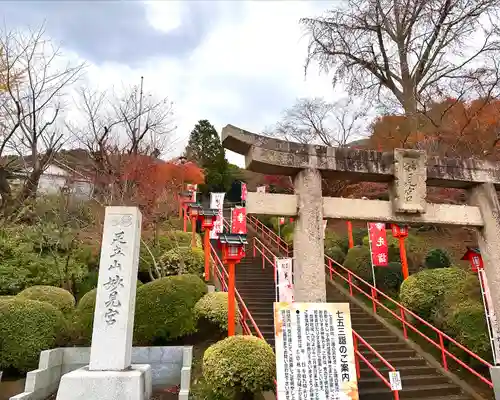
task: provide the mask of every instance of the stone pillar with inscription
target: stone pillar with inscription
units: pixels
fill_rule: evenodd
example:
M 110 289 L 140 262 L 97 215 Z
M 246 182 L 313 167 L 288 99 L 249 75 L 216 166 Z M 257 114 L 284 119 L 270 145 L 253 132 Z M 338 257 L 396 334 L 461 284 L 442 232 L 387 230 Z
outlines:
M 70 372 L 62 377 L 56 400 L 142 400 L 149 399 L 151 392 L 151 369 L 149 365 L 131 365 L 132 342 L 141 232 L 141 213 L 137 207 L 107 207 L 106 210 L 101 249 L 98 283 L 89 366 Z

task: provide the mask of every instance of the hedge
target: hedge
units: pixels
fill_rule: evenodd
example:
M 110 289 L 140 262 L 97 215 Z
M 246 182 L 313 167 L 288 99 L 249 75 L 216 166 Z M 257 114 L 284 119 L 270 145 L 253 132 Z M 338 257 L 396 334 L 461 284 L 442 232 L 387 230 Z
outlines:
M 97 289 L 92 289 L 85 294 L 78 302 L 74 313 L 72 316 L 70 323 L 70 340 L 73 345 L 90 345 L 92 336 Z M 137 283 L 137 288 L 141 287 L 144 284 L 138 280 Z
M 427 254 L 425 258 L 425 267 L 430 269 L 435 268 L 447 268 L 451 266 L 451 262 L 448 253 L 444 250 L 439 248 L 435 248 L 430 250 Z
M 228 327 L 228 296 L 227 292 L 212 292 L 204 295 L 196 304 L 194 308 L 194 314 L 195 318 L 198 322 L 207 322 L 216 326 L 223 331 L 227 331 Z
M 372 279 L 371 260 L 370 251 L 367 247 L 361 246 L 355 246 L 348 251 L 348 252 L 344 262 L 344 266 L 360 277 L 370 283 Z
M 376 279 L 377 287 L 388 294 L 397 294 L 401 285 L 403 281 L 402 267 L 401 263 L 397 262 L 389 262 L 387 267 L 375 267 Z
M 165 252 L 158 260 L 158 267 L 163 269 L 165 276 L 184 274 L 192 274 L 202 277 L 204 272 L 204 250 L 201 248 L 194 248 L 190 247 L 178 247 Z
M 461 284 L 467 277 L 467 273 L 463 270 L 456 268 L 442 268 L 436 269 L 424 270 L 412 275 L 402 283 L 400 290 L 400 300 L 406 307 L 426 320 L 432 320 L 440 304 L 443 302 L 445 294 Z
M 345 260 L 346 256 L 345 254 L 339 246 L 333 246 L 325 249 L 325 254 L 340 264 L 343 264 Z
M 227 338 L 212 345 L 205 351 L 203 359 L 203 375 L 205 380 L 210 386 L 215 395 L 225 399 L 242 398 L 238 396 L 251 394 L 273 389 L 276 369 L 275 356 L 271 347 L 263 340 L 253 336 L 242 336 L 238 335 Z
M 137 292 L 134 335 L 134 342 L 140 345 L 148 345 L 168 342 L 170 340 L 196 332 L 196 323 L 193 310 L 196 303 L 207 291 L 206 284 L 196 275 L 189 274 L 162 278 L 148 283 L 138 288 Z
M 33 286 L 22 291 L 16 296 L 23 298 L 47 302 L 53 305 L 64 313 L 68 313 L 73 311 L 75 307 L 75 297 L 68 291 L 59 287 L 38 285 L 40 286 Z
M 40 352 L 44 350 L 56 347 L 61 334 L 67 331 L 63 313 L 49 303 L 17 297 L 13 299 L 0 302 L 0 370 L 10 368 L 16 369 L 20 372 L 25 372 L 37 368 Z

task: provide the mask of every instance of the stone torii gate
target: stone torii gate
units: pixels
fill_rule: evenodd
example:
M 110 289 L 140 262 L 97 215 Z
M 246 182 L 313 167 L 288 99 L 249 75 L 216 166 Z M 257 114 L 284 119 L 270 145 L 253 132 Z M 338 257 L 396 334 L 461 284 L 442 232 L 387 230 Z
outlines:
M 500 166 L 488 162 L 469 159 L 465 160 L 435 157 L 427 157 L 424 151 L 395 148 L 394 153 L 300 144 L 257 135 L 228 124 L 222 131 L 223 147 L 245 156 L 247 169 L 260 173 L 293 176 L 295 195 L 248 193 L 246 202 L 247 213 L 286 216 L 297 216 L 294 234 L 295 282 L 295 299 L 302 302 L 326 302 L 326 292 L 324 261 L 324 243 L 322 222 L 324 218 L 402 223 L 419 223 L 468 226 L 477 228 L 478 241 L 493 302 L 495 314 L 500 316 L 500 206 L 496 191 L 500 186 Z M 390 201 L 348 199 L 332 197 L 322 197 L 322 177 L 357 182 L 388 182 Z M 466 189 L 470 195 L 468 205 L 433 204 L 426 202 L 426 186 Z M 500 367 L 494 367 L 491 373 L 495 386 L 496 398 L 500 400 Z

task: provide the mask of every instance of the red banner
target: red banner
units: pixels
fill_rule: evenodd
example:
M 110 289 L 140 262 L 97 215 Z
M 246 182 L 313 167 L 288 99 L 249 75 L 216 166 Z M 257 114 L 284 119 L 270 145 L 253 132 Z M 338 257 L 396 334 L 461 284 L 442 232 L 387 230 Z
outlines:
M 374 266 L 388 266 L 388 249 L 386 231 L 384 223 L 368 223 L 369 236 L 371 248 L 371 252 L 372 262 Z
M 246 201 L 247 197 L 247 187 L 246 183 L 241 183 L 241 199 L 242 201 Z
M 244 234 L 248 233 L 247 232 L 246 219 L 246 209 L 243 207 L 238 207 L 240 208 L 236 208 L 232 209 L 231 228 L 231 233 Z

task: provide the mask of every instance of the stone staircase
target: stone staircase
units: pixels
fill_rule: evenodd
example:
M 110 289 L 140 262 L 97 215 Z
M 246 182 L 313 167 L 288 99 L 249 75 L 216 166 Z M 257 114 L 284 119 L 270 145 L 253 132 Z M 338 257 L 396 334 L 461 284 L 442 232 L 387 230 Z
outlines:
M 400 399 L 459 400 L 470 400 L 470 396 L 463 394 L 462 389 L 443 373 L 427 363 L 427 361 L 414 350 L 404 341 L 400 339 L 376 319 L 339 290 L 335 285 L 327 282 L 327 302 L 349 302 L 353 329 L 383 357 L 401 373 L 403 389 L 400 393 Z M 359 391 L 361 399 L 380 400 L 388 400 L 393 398 L 392 394 L 380 379 L 364 362 L 360 361 L 361 378 L 359 382 Z M 359 348 L 362 354 L 388 379 L 389 368 L 384 365 L 373 353 L 361 344 Z
M 367 312 L 335 285 L 327 280 L 327 302 L 350 302 L 352 322 L 354 330 L 383 357 L 400 372 L 402 380 L 403 390 L 399 393 L 400 399 L 457 400 L 469 400 L 474 398 L 463 393 L 462 388 L 444 373 L 431 365 L 406 342 L 398 337 L 372 315 Z M 253 259 L 251 249 L 251 238 L 255 235 L 259 237 L 249 226 L 248 234 L 249 242 L 247 256 L 237 268 L 236 286 L 265 339 L 274 347 L 273 316 L 272 305 L 275 298 L 273 269 L 268 264 L 263 271 L 260 255 Z M 377 375 L 360 359 L 360 372 L 359 389 L 360 399 L 381 400 L 389 400 L 394 398 L 393 394 Z M 359 350 L 387 379 L 389 370 L 371 351 L 361 344 Z

